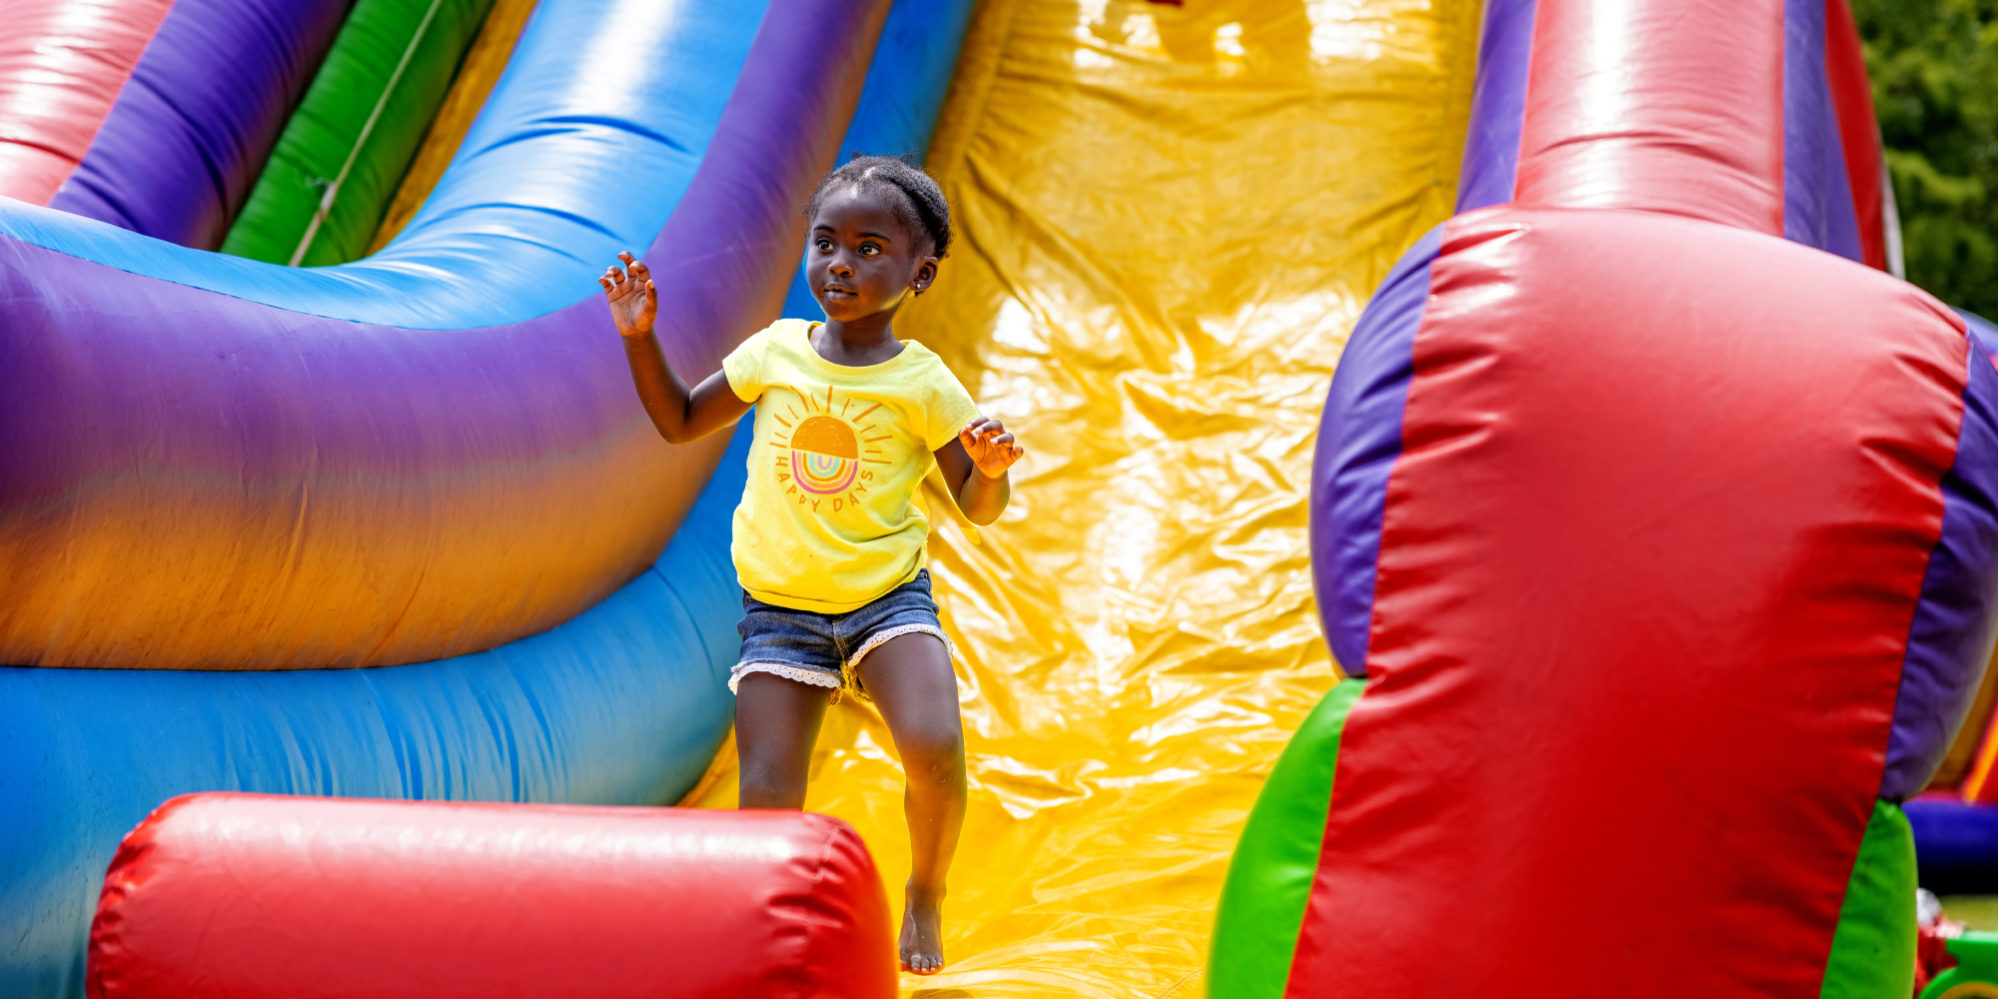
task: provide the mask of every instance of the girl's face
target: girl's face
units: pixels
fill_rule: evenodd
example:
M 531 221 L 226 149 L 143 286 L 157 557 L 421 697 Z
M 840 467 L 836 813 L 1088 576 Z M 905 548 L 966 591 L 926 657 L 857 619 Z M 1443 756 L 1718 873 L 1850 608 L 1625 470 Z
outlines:
M 896 310 L 911 291 L 922 292 L 935 278 L 937 262 L 920 233 L 912 233 L 884 200 L 897 194 L 873 187 L 847 184 L 829 191 L 823 199 L 808 236 L 807 273 L 811 291 L 829 318 L 842 323 Z

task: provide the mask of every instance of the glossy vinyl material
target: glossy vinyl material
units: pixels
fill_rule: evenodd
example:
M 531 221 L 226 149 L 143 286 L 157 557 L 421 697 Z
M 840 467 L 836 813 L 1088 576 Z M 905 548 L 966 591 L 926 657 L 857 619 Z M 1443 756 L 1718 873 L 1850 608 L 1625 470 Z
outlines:
M 1942 481 L 1970 424 L 1989 420 L 1998 382 L 1966 380 L 1968 365 L 1991 363 L 1935 300 L 1875 270 L 1765 236 L 1658 213 L 1494 209 L 1447 222 L 1403 421 L 1405 450 L 1389 481 L 1365 696 L 1352 709 L 1342 742 L 1320 869 L 1287 995 L 1328 995 L 1337 982 L 1370 994 L 1580 995 L 1611 979 L 1626 996 L 1816 995 L 1867 820 L 1879 793 L 1909 644 L 1931 558 L 1947 528 Z M 1985 517 L 1972 556 L 1998 538 Z
M 0 663 L 131 668 L 298 668 L 406 663 L 476 651 L 551 627 L 603 598 L 651 563 L 713 466 L 724 439 L 673 449 L 660 440 L 639 406 L 593 281 L 564 297 L 582 300 L 553 314 L 496 327 L 427 332 L 320 317 L 109 268 L 15 240 L 0 241 L 0 293 L 14 301 L 0 355 L 10 390 L 0 394 L 0 555 L 25 581 L 0 610 Z M 729 347 L 776 316 L 800 242 L 798 207 L 834 157 L 888 4 L 883 0 L 778 7 L 738 58 L 722 46 L 718 63 L 751 67 L 731 94 L 695 177 L 656 241 L 673 308 L 662 319 L 661 340 L 682 370 L 712 370 Z M 620 8 L 547 10 L 521 48 L 537 54 L 515 86 L 596 79 L 603 64 L 579 65 L 576 46 L 611 47 L 633 63 L 670 63 L 698 78 L 706 50 L 728 40 L 700 30 L 702 5 L 626 14 L 614 45 L 602 40 Z M 491 168 L 476 152 L 512 133 L 531 139 L 549 128 L 543 117 L 508 122 L 488 116 L 459 160 L 471 174 L 433 198 L 427 212 L 476 197 Z M 569 131 L 615 133 L 683 157 L 681 146 L 638 121 L 590 119 Z M 586 106 L 637 113 L 642 95 L 586 90 Z M 546 251 L 569 253 L 561 234 L 596 222 L 565 217 L 543 234 Z M 204 254 L 205 263 L 251 267 L 278 279 L 304 271 Z M 695 270 L 670 266 L 682 246 L 715 246 Z M 596 163 L 608 151 L 584 139 L 557 147 Z M 615 195 L 584 191 L 613 213 Z M 557 183 L 546 173 L 521 179 L 531 187 Z M 538 94 L 530 104 L 544 109 L 560 95 Z
M 1478 65 L 1471 115 L 1468 125 L 1456 209 L 1460 213 L 1512 201 L 1516 184 L 1537 0 L 1489 0 L 1483 6 Z
M 1287 985 L 1294 948 L 1320 861 L 1321 835 L 1330 802 L 1340 741 L 1349 712 L 1364 690 L 1365 680 L 1354 677 L 1335 686 L 1305 720 L 1276 763 L 1244 827 L 1217 909 L 1207 984 L 1210 995 L 1247 999 L 1280 999 Z
M 8 0 L 4 8 L 5 31 L 0 31 L 0 124 L 0 196 L 39 205 L 48 201 L 81 160 L 160 23 L 174 5 L 172 0 Z
M 1870 816 L 1843 903 L 1820 994 L 1825 997 L 1896 998 L 1913 993 L 1918 931 L 1916 911 L 1904 901 L 1916 895 L 1918 887 L 1915 848 L 1909 822 L 1898 803 L 1879 801 Z
M 748 435 L 741 430 L 657 564 L 602 603 L 550 631 L 459 659 L 386 669 L 218 673 L 189 671 L 0 670 L 0 814 L 31 817 L 0 828 L 0 937 L 18 944 L 0 953 L 0 996 L 52 998 L 82 995 L 83 935 L 99 881 L 119 837 L 162 799 L 191 791 L 230 789 L 375 796 L 659 804 L 685 795 L 715 753 L 733 705 L 723 681 L 736 656 L 740 593 L 728 553 L 728 522 L 742 489 Z M 844 144 L 847 149 L 924 148 L 970 5 L 902 0 L 891 11 Z M 90 704 L 92 724 L 77 724 L 77 704 Z
M 1998 750 L 1998 689 L 1998 670 L 1987 664 L 1982 681 L 1965 718 L 1927 790 L 1934 791 L 1959 790 L 1970 800 L 1975 800 L 1983 785 L 1990 782 L 1991 770 Z
M 359 0 L 286 126 L 221 247 L 223 252 L 276 263 L 311 266 L 344 262 L 362 256 L 432 118 L 451 85 L 460 60 L 480 28 L 494 0 Z
M 1015 469 L 1012 508 L 996 526 L 973 530 L 950 518 L 930 542 L 938 599 L 959 651 L 971 786 L 969 816 L 945 908 L 945 971 L 931 978 L 903 977 L 907 996 L 1196 996 L 1229 853 L 1283 743 L 1337 678 L 1316 622 L 1306 544 L 1306 500 L 1315 428 L 1336 353 L 1365 298 L 1407 246 L 1450 211 L 1479 16 L 1474 4 L 1249 0 L 1179 6 L 1086 0 L 1004 0 L 981 4 L 930 159 L 950 198 L 962 241 L 899 328 L 941 353 L 988 413 L 1017 428 L 1028 455 Z M 909 863 L 899 771 L 887 733 L 866 707 L 845 700 L 829 715 L 806 804 L 855 823 L 894 887 Z M 732 805 L 736 780 L 724 769 L 706 803 Z
M 1530 11 L 1534 26 L 1514 201 L 1528 205 L 1623 208 L 1667 212 L 1762 232 L 1782 233 L 1783 149 L 1783 3 L 1778 0 L 1690 0 L 1595 3 L 1578 0 L 1546 0 Z M 1725 33 L 1700 30 L 1724 23 Z
M 1931 783 L 1931 788 L 1954 790 L 1965 801 L 1998 806 L 1998 670 L 1987 664 L 1984 676 L 1963 723 Z M 1998 356 L 1998 326 L 1975 314 L 1957 310 L 1971 337 Z M 1998 882 L 1998 851 L 1993 851 L 1985 860 L 1994 884 Z M 1948 825 L 1948 820 L 1932 819 L 1917 829 L 1921 833 Z
M 52 207 L 186 247 L 216 248 L 268 157 L 274 142 L 344 19 L 352 0 L 178 0 L 158 29 L 82 159 L 48 204 Z
M 1861 42 L 1848 0 L 1824 0 L 1826 9 L 1825 62 L 1829 90 L 1841 138 L 1841 146 L 1857 224 L 1859 261 L 1902 277 L 1898 248 L 1891 246 L 1898 227 L 1881 150 L 1881 143 Z
M 1782 13 L 1781 102 L 1782 233 L 1787 238 L 1884 269 L 1886 232 L 1895 224 L 1880 181 L 1883 170 L 1859 40 L 1846 0 L 1785 0 Z M 1653 94 L 1653 107 L 1627 88 L 1643 62 L 1616 54 L 1634 44 L 1647 47 L 1671 40 L 1669 30 L 1632 40 L 1631 34 L 1652 28 L 1623 15 L 1638 8 L 1606 6 L 1591 35 L 1605 44 L 1610 65 L 1571 67 L 1555 71 L 1586 75 L 1586 87 L 1557 95 L 1556 103 L 1576 94 L 1574 104 L 1591 108 L 1597 129 L 1539 139 L 1561 157 L 1579 155 L 1573 147 L 1586 148 L 1590 157 L 1613 159 L 1644 148 L 1675 147 L 1678 155 L 1728 163 L 1740 195 L 1757 201 L 1766 178 L 1744 178 L 1742 154 L 1714 148 L 1741 139 L 1761 123 L 1677 119 L 1693 106 L 1672 100 L 1670 90 Z M 1486 6 L 1479 72 L 1458 206 L 1459 213 L 1514 200 L 1538 7 L 1537 0 L 1495 0 Z M 1561 197 L 1610 196 L 1589 187 L 1638 183 L 1606 166 L 1585 176 L 1587 183 Z M 1697 65 L 1705 51 L 1647 53 L 1647 58 Z M 1735 38 L 1738 51 L 1767 50 L 1767 36 Z M 1566 3 L 1550 15 L 1550 28 L 1577 16 Z M 1732 75 L 1750 71 L 1744 60 L 1724 70 Z M 1762 89 L 1767 66 L 1756 73 L 1755 89 Z M 1583 86 L 1565 78 L 1562 86 Z
M 1284 994 L 1584 995 L 1614 981 L 1619 996 L 1812 995 L 1906 991 L 1905 918 L 1880 902 L 1912 891 L 1893 805 L 1931 773 L 1993 644 L 1998 371 L 1953 315 L 1910 285 L 1813 250 L 1774 240 L 1797 186 L 1843 183 L 1842 171 L 1785 172 L 1779 125 L 1795 123 L 1796 89 L 1774 86 L 1798 41 L 1776 29 L 1797 4 L 1539 2 L 1488 9 L 1477 113 L 1521 114 L 1517 200 L 1593 211 L 1489 207 L 1446 222 L 1414 333 L 1405 408 L 1387 421 L 1359 419 L 1339 385 L 1395 384 L 1395 364 L 1339 374 L 1328 406 L 1314 501 L 1314 550 L 1336 553 L 1347 468 L 1376 453 L 1374 423 L 1399 423 L 1369 603 L 1368 690 L 1351 711 L 1341 741 L 1318 874 Z M 1363 319 L 1348 358 L 1402 356 L 1409 296 L 1391 283 Z M 1467 181 L 1488 204 L 1505 165 L 1507 123 L 1473 122 Z M 1349 625 L 1350 588 L 1325 606 L 1329 634 Z M 1510 98 L 1522 50 L 1530 64 L 1524 97 Z M 1506 17 L 1533 19 L 1526 45 Z M 1841 191 L 1801 191 L 1816 206 Z
M 1402 453 L 1402 418 L 1412 371 L 1413 342 L 1430 298 L 1431 270 L 1441 239 L 1440 226 L 1424 235 L 1396 264 L 1362 314 L 1333 379 L 1322 421 L 1340 432 L 1321 434 L 1314 463 L 1312 539 L 1315 589 L 1329 646 L 1343 673 L 1350 677 L 1364 676 L 1373 617 L 1373 601 L 1387 485 L 1393 465 Z
M 1998 562 L 1998 441 L 1998 373 L 1987 344 L 1972 335 L 1962 422 L 1954 462 L 1940 483 L 1945 508 L 1939 541 L 1930 557 L 1906 643 L 1904 665 L 1896 698 L 1880 798 L 1899 802 L 1919 792 L 1935 774 L 1972 707 L 1998 635 L 1998 586 L 1991 581 Z
M 1832 82 L 1828 76 L 1830 31 L 1837 25 L 1827 15 L 1827 7 L 1838 0 L 1785 0 L 1784 99 L 1784 237 L 1856 260 L 1863 259 L 1853 188 L 1848 179 L 1846 148 Z M 1865 86 L 1863 64 L 1860 68 L 1861 86 Z M 1870 106 L 1865 121 L 1872 122 Z
M 600 294 L 594 279 L 619 249 L 648 247 L 682 199 L 705 156 L 763 19 L 769 0 L 738 0 L 725 6 L 680 0 L 586 0 L 550 6 L 513 49 L 512 57 L 462 144 L 456 147 L 446 176 L 392 246 L 359 261 L 332 267 L 290 268 L 194 250 L 21 205 L 0 201 L 0 236 L 115 268 L 298 313 L 410 329 L 457 330 L 518 322 L 555 312 Z M 596 41 L 606 18 L 619 19 L 627 46 Z M 617 89 L 596 85 L 602 78 L 578 67 L 584 60 L 621 80 Z M 623 180 L 632 173 L 653 179 L 637 196 Z M 675 59 L 653 58 L 655 50 L 680 53 Z
M 445 98 L 441 104 L 366 250 L 369 255 L 379 251 L 398 235 L 438 183 L 494 87 L 524 27 L 537 4 L 537 0 L 495 0 L 476 38 L 471 44 Z
M 742 490 L 749 435 L 742 431 L 658 562 L 612 596 L 554 629 L 484 652 L 436 662 L 376 669 L 226 672 L 0 668 L 0 816 L 0 940 L 0 995 L 13 999 L 71 999 L 82 994 L 85 935 L 104 871 L 120 838 L 163 800 L 186 793 L 220 790 L 406 798 L 658 805 L 672 803 L 694 786 L 724 738 L 734 703 L 725 683 L 740 646 L 734 628 L 741 601 L 729 553 L 727 524 Z
M 713 997 L 887 999 L 895 994 L 891 915 L 876 867 L 858 836 L 843 822 L 810 813 L 432 803 L 213 794 L 170 800 L 126 837 L 110 867 L 92 931 L 88 980 L 91 999 L 349 999 L 647 999 Z

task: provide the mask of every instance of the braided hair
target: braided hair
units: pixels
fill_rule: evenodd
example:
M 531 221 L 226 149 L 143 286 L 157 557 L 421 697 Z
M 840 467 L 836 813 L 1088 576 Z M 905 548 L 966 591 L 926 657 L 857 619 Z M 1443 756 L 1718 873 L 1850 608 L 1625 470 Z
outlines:
M 847 186 L 892 190 L 900 194 L 890 198 L 891 210 L 912 234 L 921 233 L 930 241 L 934 255 L 939 258 L 946 257 L 951 237 L 948 202 L 936 181 L 909 157 L 857 156 L 828 173 L 813 192 L 805 211 L 808 224 L 815 217 L 826 195 L 836 187 Z

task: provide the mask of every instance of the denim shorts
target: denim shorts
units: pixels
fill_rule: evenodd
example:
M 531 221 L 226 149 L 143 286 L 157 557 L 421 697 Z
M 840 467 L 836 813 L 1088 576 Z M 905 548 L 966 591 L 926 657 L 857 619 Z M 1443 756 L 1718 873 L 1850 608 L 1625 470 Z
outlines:
M 735 692 L 742 676 L 762 671 L 830 690 L 852 689 L 864 697 L 853 671 L 870 651 L 892 638 L 914 633 L 933 634 L 945 643 L 947 654 L 951 646 L 941 627 L 927 569 L 919 570 L 914 578 L 853 611 L 830 614 L 780 607 L 743 595 L 744 616 L 736 628 L 743 641 L 740 661 L 732 668 L 728 687 Z

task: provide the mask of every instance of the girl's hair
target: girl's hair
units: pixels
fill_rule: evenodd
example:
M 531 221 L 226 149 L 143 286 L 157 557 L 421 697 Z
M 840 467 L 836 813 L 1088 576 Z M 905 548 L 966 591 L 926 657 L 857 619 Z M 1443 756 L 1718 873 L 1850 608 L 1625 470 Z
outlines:
M 934 256 L 946 257 L 951 237 L 948 203 L 936 181 L 909 157 L 857 156 L 830 172 L 815 189 L 805 210 L 807 222 L 814 218 L 827 193 L 837 186 L 847 185 L 900 192 L 890 196 L 893 212 L 912 233 L 922 233 L 932 242 Z

